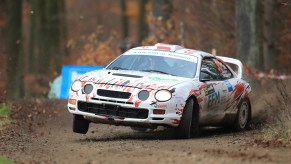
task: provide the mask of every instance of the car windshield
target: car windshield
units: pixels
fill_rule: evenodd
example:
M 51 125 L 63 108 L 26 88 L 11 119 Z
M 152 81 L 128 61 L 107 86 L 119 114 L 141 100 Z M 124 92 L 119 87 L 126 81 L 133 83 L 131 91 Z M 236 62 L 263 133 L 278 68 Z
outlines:
M 136 71 L 153 72 L 162 74 L 166 74 L 174 76 L 184 77 L 188 78 L 192 78 L 195 76 L 197 63 L 193 61 L 180 59 L 176 58 L 166 57 L 161 56 L 143 55 L 123 55 L 118 58 L 112 63 L 106 67 L 106 69 L 115 70 L 131 70 Z

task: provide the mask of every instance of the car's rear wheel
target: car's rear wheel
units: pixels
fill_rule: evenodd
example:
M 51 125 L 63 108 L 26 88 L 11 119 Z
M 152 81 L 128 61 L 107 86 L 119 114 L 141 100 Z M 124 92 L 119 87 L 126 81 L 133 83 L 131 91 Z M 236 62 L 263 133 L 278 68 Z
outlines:
M 234 125 L 234 130 L 239 131 L 246 129 L 246 128 L 248 125 L 250 118 L 251 114 L 250 105 L 247 99 L 242 99 L 238 106 L 238 110 Z
M 187 139 L 191 137 L 192 136 L 197 136 L 199 133 L 199 113 L 198 109 L 194 109 L 194 101 L 193 99 L 189 99 L 186 104 L 184 109 L 183 112 L 180 124 L 179 125 L 176 129 L 176 135 L 178 139 Z
M 86 134 L 88 132 L 89 124 L 90 122 L 88 120 L 84 119 L 85 118 L 81 115 L 74 115 L 73 122 L 73 132 L 77 133 Z

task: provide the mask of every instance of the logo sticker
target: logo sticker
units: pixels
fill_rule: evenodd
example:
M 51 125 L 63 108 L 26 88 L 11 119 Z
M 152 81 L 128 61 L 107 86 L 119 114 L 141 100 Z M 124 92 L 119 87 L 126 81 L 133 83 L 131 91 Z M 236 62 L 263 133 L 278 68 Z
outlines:
M 180 80 L 174 79 L 170 79 L 158 77 L 149 77 L 150 80 L 155 81 L 168 82 L 177 82 Z
M 225 81 L 225 82 L 228 88 L 228 92 L 232 92 L 233 91 L 233 87 L 232 86 L 228 80 Z
M 215 92 L 215 90 L 212 84 L 208 84 L 210 85 L 205 86 L 203 90 L 204 90 L 205 94 L 205 96 L 209 95 Z
M 221 100 L 220 97 L 220 93 L 218 92 L 214 92 L 214 93 L 209 95 L 208 98 L 208 107 L 214 106 L 219 104 Z

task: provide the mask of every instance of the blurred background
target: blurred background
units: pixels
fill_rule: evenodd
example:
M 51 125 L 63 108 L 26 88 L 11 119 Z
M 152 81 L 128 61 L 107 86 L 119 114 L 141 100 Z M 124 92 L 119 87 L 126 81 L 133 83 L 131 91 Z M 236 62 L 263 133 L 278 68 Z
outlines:
M 133 47 L 143 45 L 152 45 L 158 42 L 181 45 L 192 49 L 201 50 L 219 55 L 238 58 L 245 64 L 246 76 L 260 81 L 259 84 L 264 85 L 263 79 L 291 81 L 291 65 L 291 2 L 287 0 L 266 0 L 262 1 L 256 0 L 231 0 L 227 1 L 217 0 L 121 0 L 36 0 L 0 0 L 0 93 L 1 99 L 13 99 L 23 97 L 46 97 L 50 90 L 49 83 L 61 75 L 62 65 L 105 65 L 126 50 Z

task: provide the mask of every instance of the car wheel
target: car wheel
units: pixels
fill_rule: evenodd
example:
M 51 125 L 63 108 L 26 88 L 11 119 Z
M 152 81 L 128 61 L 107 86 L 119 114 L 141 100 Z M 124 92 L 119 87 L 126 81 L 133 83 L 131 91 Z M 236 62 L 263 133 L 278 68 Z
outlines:
M 180 124 L 179 125 L 176 129 L 176 134 L 178 139 L 187 139 L 191 137 L 192 136 L 197 136 L 199 131 L 199 125 L 198 127 L 199 117 L 199 113 L 197 109 L 195 109 L 193 110 L 194 105 L 194 101 L 193 99 L 189 99 L 186 104 L 184 109 L 183 112 Z
M 238 110 L 234 125 L 234 130 L 239 131 L 246 129 L 247 126 L 250 119 L 250 112 L 249 108 L 250 110 L 249 101 L 248 103 L 247 99 L 242 99 L 238 106 Z
M 88 132 L 89 124 L 90 122 L 88 120 L 84 119 L 85 118 L 81 115 L 74 115 L 73 122 L 73 132 L 77 133 L 86 134 Z

